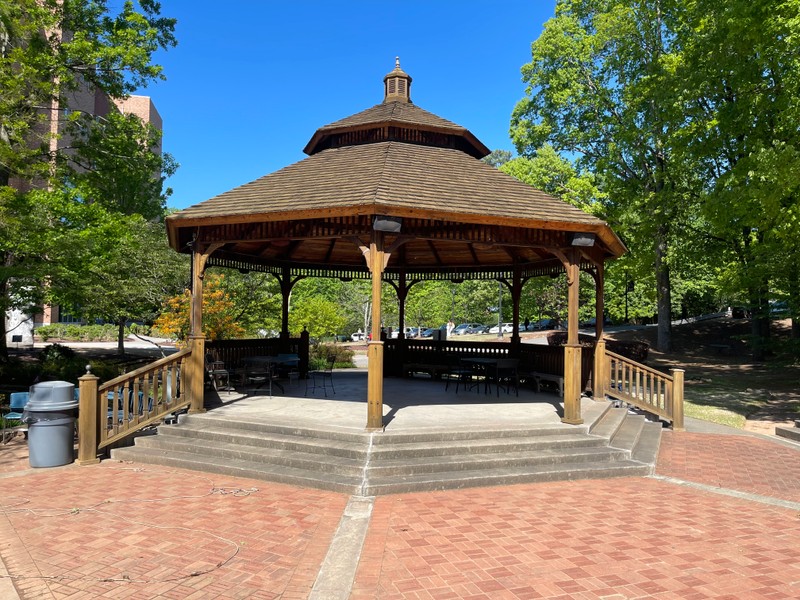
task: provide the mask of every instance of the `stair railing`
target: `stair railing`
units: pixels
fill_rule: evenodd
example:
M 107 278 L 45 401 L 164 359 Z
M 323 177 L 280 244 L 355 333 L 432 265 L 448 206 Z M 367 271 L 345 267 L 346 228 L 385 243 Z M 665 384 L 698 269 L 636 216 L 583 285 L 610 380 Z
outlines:
M 78 464 L 90 464 L 98 462 L 98 452 L 110 445 L 116 443 L 190 405 L 192 396 L 187 392 L 186 383 L 188 372 L 188 362 L 193 353 L 189 348 L 98 385 L 99 379 L 89 372 L 79 380 L 79 447 Z
M 607 350 L 602 353 L 604 357 L 603 376 L 599 386 L 603 393 L 599 397 L 608 396 L 625 402 L 670 422 L 674 431 L 684 431 L 684 369 L 671 369 L 669 375 Z

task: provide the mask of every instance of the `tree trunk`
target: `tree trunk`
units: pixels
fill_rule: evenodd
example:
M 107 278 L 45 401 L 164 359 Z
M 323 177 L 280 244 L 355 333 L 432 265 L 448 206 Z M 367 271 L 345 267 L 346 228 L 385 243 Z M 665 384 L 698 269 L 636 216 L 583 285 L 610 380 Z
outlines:
M 117 353 L 120 357 L 125 355 L 124 341 L 125 337 L 125 329 L 126 319 L 123 318 L 118 321 L 118 342 Z
M 751 320 L 752 354 L 753 360 L 758 361 L 763 361 L 766 357 L 770 333 L 769 306 L 767 298 L 767 284 L 763 283 L 749 289 Z
M 0 360 L 4 360 L 8 358 L 8 353 L 5 311 L 3 311 L 2 319 L 0 317 Z M 0 306 L 9 306 L 8 297 L 9 289 L 8 280 L 4 278 L 5 279 L 0 280 L 0 296 L 3 300 L 0 304 Z M 0 253 L 0 263 L 4 264 L 6 259 L 6 253 Z
M 655 272 L 657 291 L 658 318 L 656 347 L 658 351 L 667 352 L 672 351 L 671 330 L 671 287 L 670 270 L 667 260 L 667 250 L 668 246 L 665 226 L 659 226 L 656 234 L 655 255 Z
M 788 306 L 791 319 L 791 338 L 795 340 L 800 339 L 800 269 L 795 262 L 791 268 L 788 284 L 789 295 Z

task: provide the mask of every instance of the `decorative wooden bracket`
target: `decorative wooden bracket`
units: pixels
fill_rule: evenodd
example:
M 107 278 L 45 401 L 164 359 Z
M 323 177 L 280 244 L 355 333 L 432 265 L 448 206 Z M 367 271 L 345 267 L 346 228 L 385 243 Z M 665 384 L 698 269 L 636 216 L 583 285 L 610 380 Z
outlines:
M 212 253 L 224 245 L 224 243 L 212 243 L 206 248 L 198 254 L 198 278 L 202 280 L 204 278 L 206 266 L 208 259 Z

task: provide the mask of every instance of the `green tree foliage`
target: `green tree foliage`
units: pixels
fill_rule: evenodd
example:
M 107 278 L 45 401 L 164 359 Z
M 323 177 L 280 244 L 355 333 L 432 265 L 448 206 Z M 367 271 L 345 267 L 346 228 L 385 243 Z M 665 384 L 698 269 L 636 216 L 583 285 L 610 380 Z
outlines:
M 589 213 L 602 214 L 606 211 L 607 194 L 598 187 L 595 176 L 587 171 L 579 173 L 572 163 L 557 153 L 551 144 L 546 144 L 527 157 L 519 157 L 511 160 L 501 166 L 500 170 L 540 190 L 560 198 Z
M 674 64 L 672 85 L 682 119 L 677 135 L 682 149 L 680 157 L 699 181 L 700 214 L 708 226 L 708 234 L 722 243 L 724 248 L 719 264 L 720 276 L 728 294 L 742 296 L 752 311 L 756 358 L 762 358 L 769 333 L 769 299 L 776 295 L 791 298 L 796 334 L 800 285 L 797 266 L 800 254 L 800 164 L 800 56 L 796 50 L 800 27 L 800 1 L 734 0 L 723 2 L 694 0 L 681 11 L 675 32 L 683 41 L 681 54 Z
M 124 354 L 125 325 L 131 321 L 152 322 L 160 310 L 164 299 L 176 294 L 186 286 L 188 274 L 187 256 L 178 254 L 168 246 L 164 224 L 147 221 L 139 214 L 129 216 L 101 211 L 102 216 L 98 222 L 86 225 L 63 240 L 69 247 L 62 257 L 52 265 L 49 275 L 51 299 L 90 320 L 100 319 L 118 326 L 118 354 Z
M 41 127 L 50 116 L 49 110 L 54 101 L 63 107 L 71 93 L 88 89 L 99 90 L 112 99 L 122 98 L 154 80 L 163 78 L 161 67 L 151 61 L 155 52 L 175 45 L 174 29 L 175 20 L 160 16 L 160 4 L 153 0 L 127 1 L 113 14 L 104 0 L 0 0 L 0 97 L 0 186 L 7 185 L 10 175 L 26 177 L 48 171 L 52 157 L 49 152 L 49 129 Z
M 234 304 L 236 321 L 244 329 L 246 337 L 254 337 L 273 336 L 281 331 L 281 305 L 282 299 L 278 280 L 271 275 L 264 273 L 251 272 L 243 273 L 229 269 L 219 269 L 225 276 L 220 284 Z M 209 272 L 216 272 L 216 269 L 210 269 Z
M 78 196 L 85 202 L 98 203 L 107 210 L 128 215 L 138 214 L 147 219 L 159 219 L 163 217 L 167 199 L 173 191 L 164 187 L 164 180 L 176 172 L 177 165 L 171 155 L 152 151 L 160 146 L 161 132 L 135 115 L 112 112 L 105 116 L 93 118 L 89 115 L 81 114 L 69 124 L 73 140 L 73 152 L 59 157 L 61 164 L 59 171 L 61 178 L 77 191 Z
M 170 157 L 159 157 L 150 151 L 158 142 L 155 131 L 133 118 L 114 114 L 102 119 L 65 111 L 74 95 L 100 93 L 112 102 L 162 77 L 161 67 L 151 61 L 155 52 L 175 45 L 174 20 L 160 16 L 160 5 L 153 0 L 125 1 L 112 12 L 103 0 L 0 0 L 0 204 L 0 307 L 27 309 L 46 298 L 70 297 L 75 305 L 88 306 L 95 300 L 87 294 L 79 303 L 73 292 L 59 287 L 63 281 L 73 285 L 89 284 L 103 264 L 118 270 L 105 273 L 110 281 L 123 270 L 132 278 L 147 279 L 146 273 L 134 274 L 136 260 L 123 269 L 112 250 L 104 260 L 86 261 L 86 274 L 78 276 L 79 256 L 86 256 L 86 248 L 99 247 L 96 241 L 105 224 L 93 232 L 104 212 L 111 216 L 112 226 L 126 244 L 148 229 L 140 226 L 135 234 L 112 215 L 141 215 L 150 221 L 161 217 L 167 192 L 162 190 L 163 179 L 176 167 Z M 51 144 L 54 135 L 49 124 L 54 114 L 65 120 L 57 129 L 67 135 L 57 147 Z M 0 326 L 0 353 L 6 354 L 4 320 Z M 5 187 L 13 182 L 21 192 Z
M 481 159 L 485 163 L 497 168 L 503 165 L 512 159 L 512 152 L 505 150 L 493 150 L 489 155 Z
M 340 333 L 346 321 L 338 304 L 321 296 L 307 296 L 296 301 L 290 313 L 290 332 L 297 337 L 305 328 L 311 337 L 318 338 L 334 336 Z
M 676 175 L 672 170 L 669 144 L 670 124 L 667 118 L 670 99 L 664 97 L 661 84 L 667 59 L 674 50 L 674 38 L 669 33 L 666 21 L 674 3 L 670 0 L 558 0 L 555 17 L 546 23 L 542 35 L 532 44 L 532 62 L 522 67 L 523 78 L 528 85 L 526 97 L 516 105 L 512 118 L 511 133 L 520 156 L 532 157 L 547 143 L 557 151 L 577 156 L 578 167 L 598 174 L 609 199 L 607 217 L 626 233 L 625 240 L 633 252 L 655 269 L 659 316 L 659 348 L 668 349 L 670 345 L 671 274 L 670 247 L 676 241 L 675 228 L 680 222 L 682 204 Z

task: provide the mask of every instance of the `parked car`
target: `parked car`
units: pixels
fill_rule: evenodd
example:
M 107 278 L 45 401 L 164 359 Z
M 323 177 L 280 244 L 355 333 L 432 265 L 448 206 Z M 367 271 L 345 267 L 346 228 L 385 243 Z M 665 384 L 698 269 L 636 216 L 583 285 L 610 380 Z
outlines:
M 366 338 L 366 334 L 360 331 L 354 333 L 350 336 L 352 341 L 362 341 Z
M 537 324 L 539 330 L 561 329 L 560 321 L 556 319 L 541 319 Z
M 489 326 L 484 325 L 480 325 L 477 327 L 473 328 L 470 332 L 470 333 L 479 334 L 485 334 L 489 332 Z
M 508 322 L 500 325 L 495 325 L 489 329 L 488 333 L 492 334 L 492 333 L 496 334 L 500 332 L 502 328 L 502 333 L 513 333 L 513 324 Z
M 483 326 L 482 324 L 478 323 L 462 323 L 455 327 L 452 333 L 454 335 L 462 335 L 467 334 L 478 333 Z
M 425 329 L 420 333 L 420 337 L 425 338 L 429 338 L 433 337 L 435 332 L 439 331 L 446 332 L 447 328 L 446 323 L 437 328 L 435 327 Z

